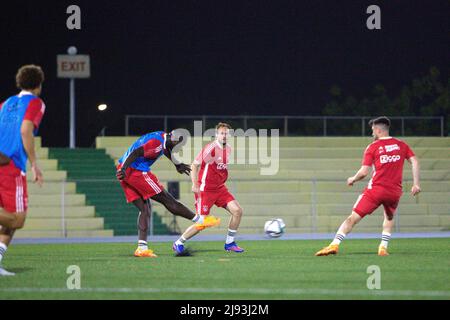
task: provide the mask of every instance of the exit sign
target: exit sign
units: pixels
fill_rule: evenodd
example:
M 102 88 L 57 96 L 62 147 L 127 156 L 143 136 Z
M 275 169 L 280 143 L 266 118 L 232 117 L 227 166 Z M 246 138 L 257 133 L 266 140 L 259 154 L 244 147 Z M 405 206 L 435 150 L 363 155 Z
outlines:
M 90 78 L 90 59 L 89 55 L 57 55 L 57 78 Z

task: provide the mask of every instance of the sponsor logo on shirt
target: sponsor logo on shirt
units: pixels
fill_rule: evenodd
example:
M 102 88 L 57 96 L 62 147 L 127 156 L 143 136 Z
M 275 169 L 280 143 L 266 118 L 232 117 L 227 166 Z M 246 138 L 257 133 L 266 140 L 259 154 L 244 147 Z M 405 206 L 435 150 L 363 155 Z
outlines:
M 384 149 L 381 145 L 379 148 L 379 154 L 380 154 L 384 152 Z
M 220 170 L 226 170 L 227 168 L 227 164 L 222 163 L 218 163 L 220 164 L 217 164 L 217 169 Z
M 386 152 L 391 152 L 395 150 L 400 150 L 400 147 L 396 144 L 392 145 L 387 145 L 385 146 L 386 150 Z
M 380 163 L 385 164 L 385 163 L 396 162 L 400 160 L 400 155 L 394 155 L 390 156 L 386 155 L 382 155 L 381 157 L 380 155 Z

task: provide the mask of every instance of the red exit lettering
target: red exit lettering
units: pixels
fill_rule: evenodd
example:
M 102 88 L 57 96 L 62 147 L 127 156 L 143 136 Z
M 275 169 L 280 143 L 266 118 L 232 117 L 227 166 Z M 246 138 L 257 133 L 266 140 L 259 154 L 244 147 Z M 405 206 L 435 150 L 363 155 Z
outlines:
M 61 67 L 62 71 L 84 71 L 85 65 L 87 63 L 83 62 L 72 62 L 64 61 L 62 62 L 61 63 Z

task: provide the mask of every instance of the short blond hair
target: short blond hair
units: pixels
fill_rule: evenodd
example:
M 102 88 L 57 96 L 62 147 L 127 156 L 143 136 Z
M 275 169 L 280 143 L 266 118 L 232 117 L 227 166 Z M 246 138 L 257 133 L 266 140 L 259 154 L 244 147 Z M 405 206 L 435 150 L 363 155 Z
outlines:
M 216 131 L 221 128 L 223 128 L 232 129 L 231 125 L 230 125 L 227 123 L 223 122 L 219 122 L 216 126 L 216 128 L 215 126 Z

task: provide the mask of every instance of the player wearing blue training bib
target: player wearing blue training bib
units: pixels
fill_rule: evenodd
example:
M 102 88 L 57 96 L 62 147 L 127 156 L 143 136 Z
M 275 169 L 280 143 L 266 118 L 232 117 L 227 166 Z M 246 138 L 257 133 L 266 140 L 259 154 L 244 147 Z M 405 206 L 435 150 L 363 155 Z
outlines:
M 132 145 L 119 160 L 119 164 L 122 164 L 129 156 L 133 151 L 142 146 L 144 149 L 144 156 L 138 158 L 132 163 L 131 163 L 130 167 L 140 171 L 146 172 L 149 171 L 153 163 L 160 157 L 164 154 L 163 150 L 166 142 L 165 140 L 166 134 L 162 131 L 155 132 L 149 133 L 141 137 L 136 141 Z
M 16 76 L 17 88 L 22 89 L 20 93 L 9 98 L 0 104 L 0 275 L 15 275 L 1 268 L 1 262 L 16 229 L 22 228 L 25 222 L 28 203 L 26 172 L 26 162 L 30 161 L 34 181 L 41 185 L 43 181 L 42 173 L 37 164 L 34 145 L 34 138 L 45 111 L 45 105 L 39 97 L 44 79 L 44 74 L 40 66 L 28 65 L 20 68 Z
M 138 247 L 133 255 L 140 257 L 156 257 L 152 250 L 148 249 L 147 242 L 147 235 L 151 213 L 151 205 L 150 198 L 163 204 L 172 214 L 181 216 L 205 227 L 211 227 L 219 224 L 220 220 L 212 216 L 207 218 L 195 213 L 189 209 L 167 192 L 157 178 L 151 171 L 151 166 L 163 155 L 172 161 L 171 153 L 174 147 L 182 141 L 184 138 L 175 131 L 168 133 L 161 131 L 155 131 L 147 134 L 137 139 L 119 160 L 116 175 L 124 191 L 127 202 L 132 203 L 139 209 L 138 226 Z M 185 164 L 181 163 L 175 165 L 177 172 L 189 175 L 190 171 L 190 167 Z

